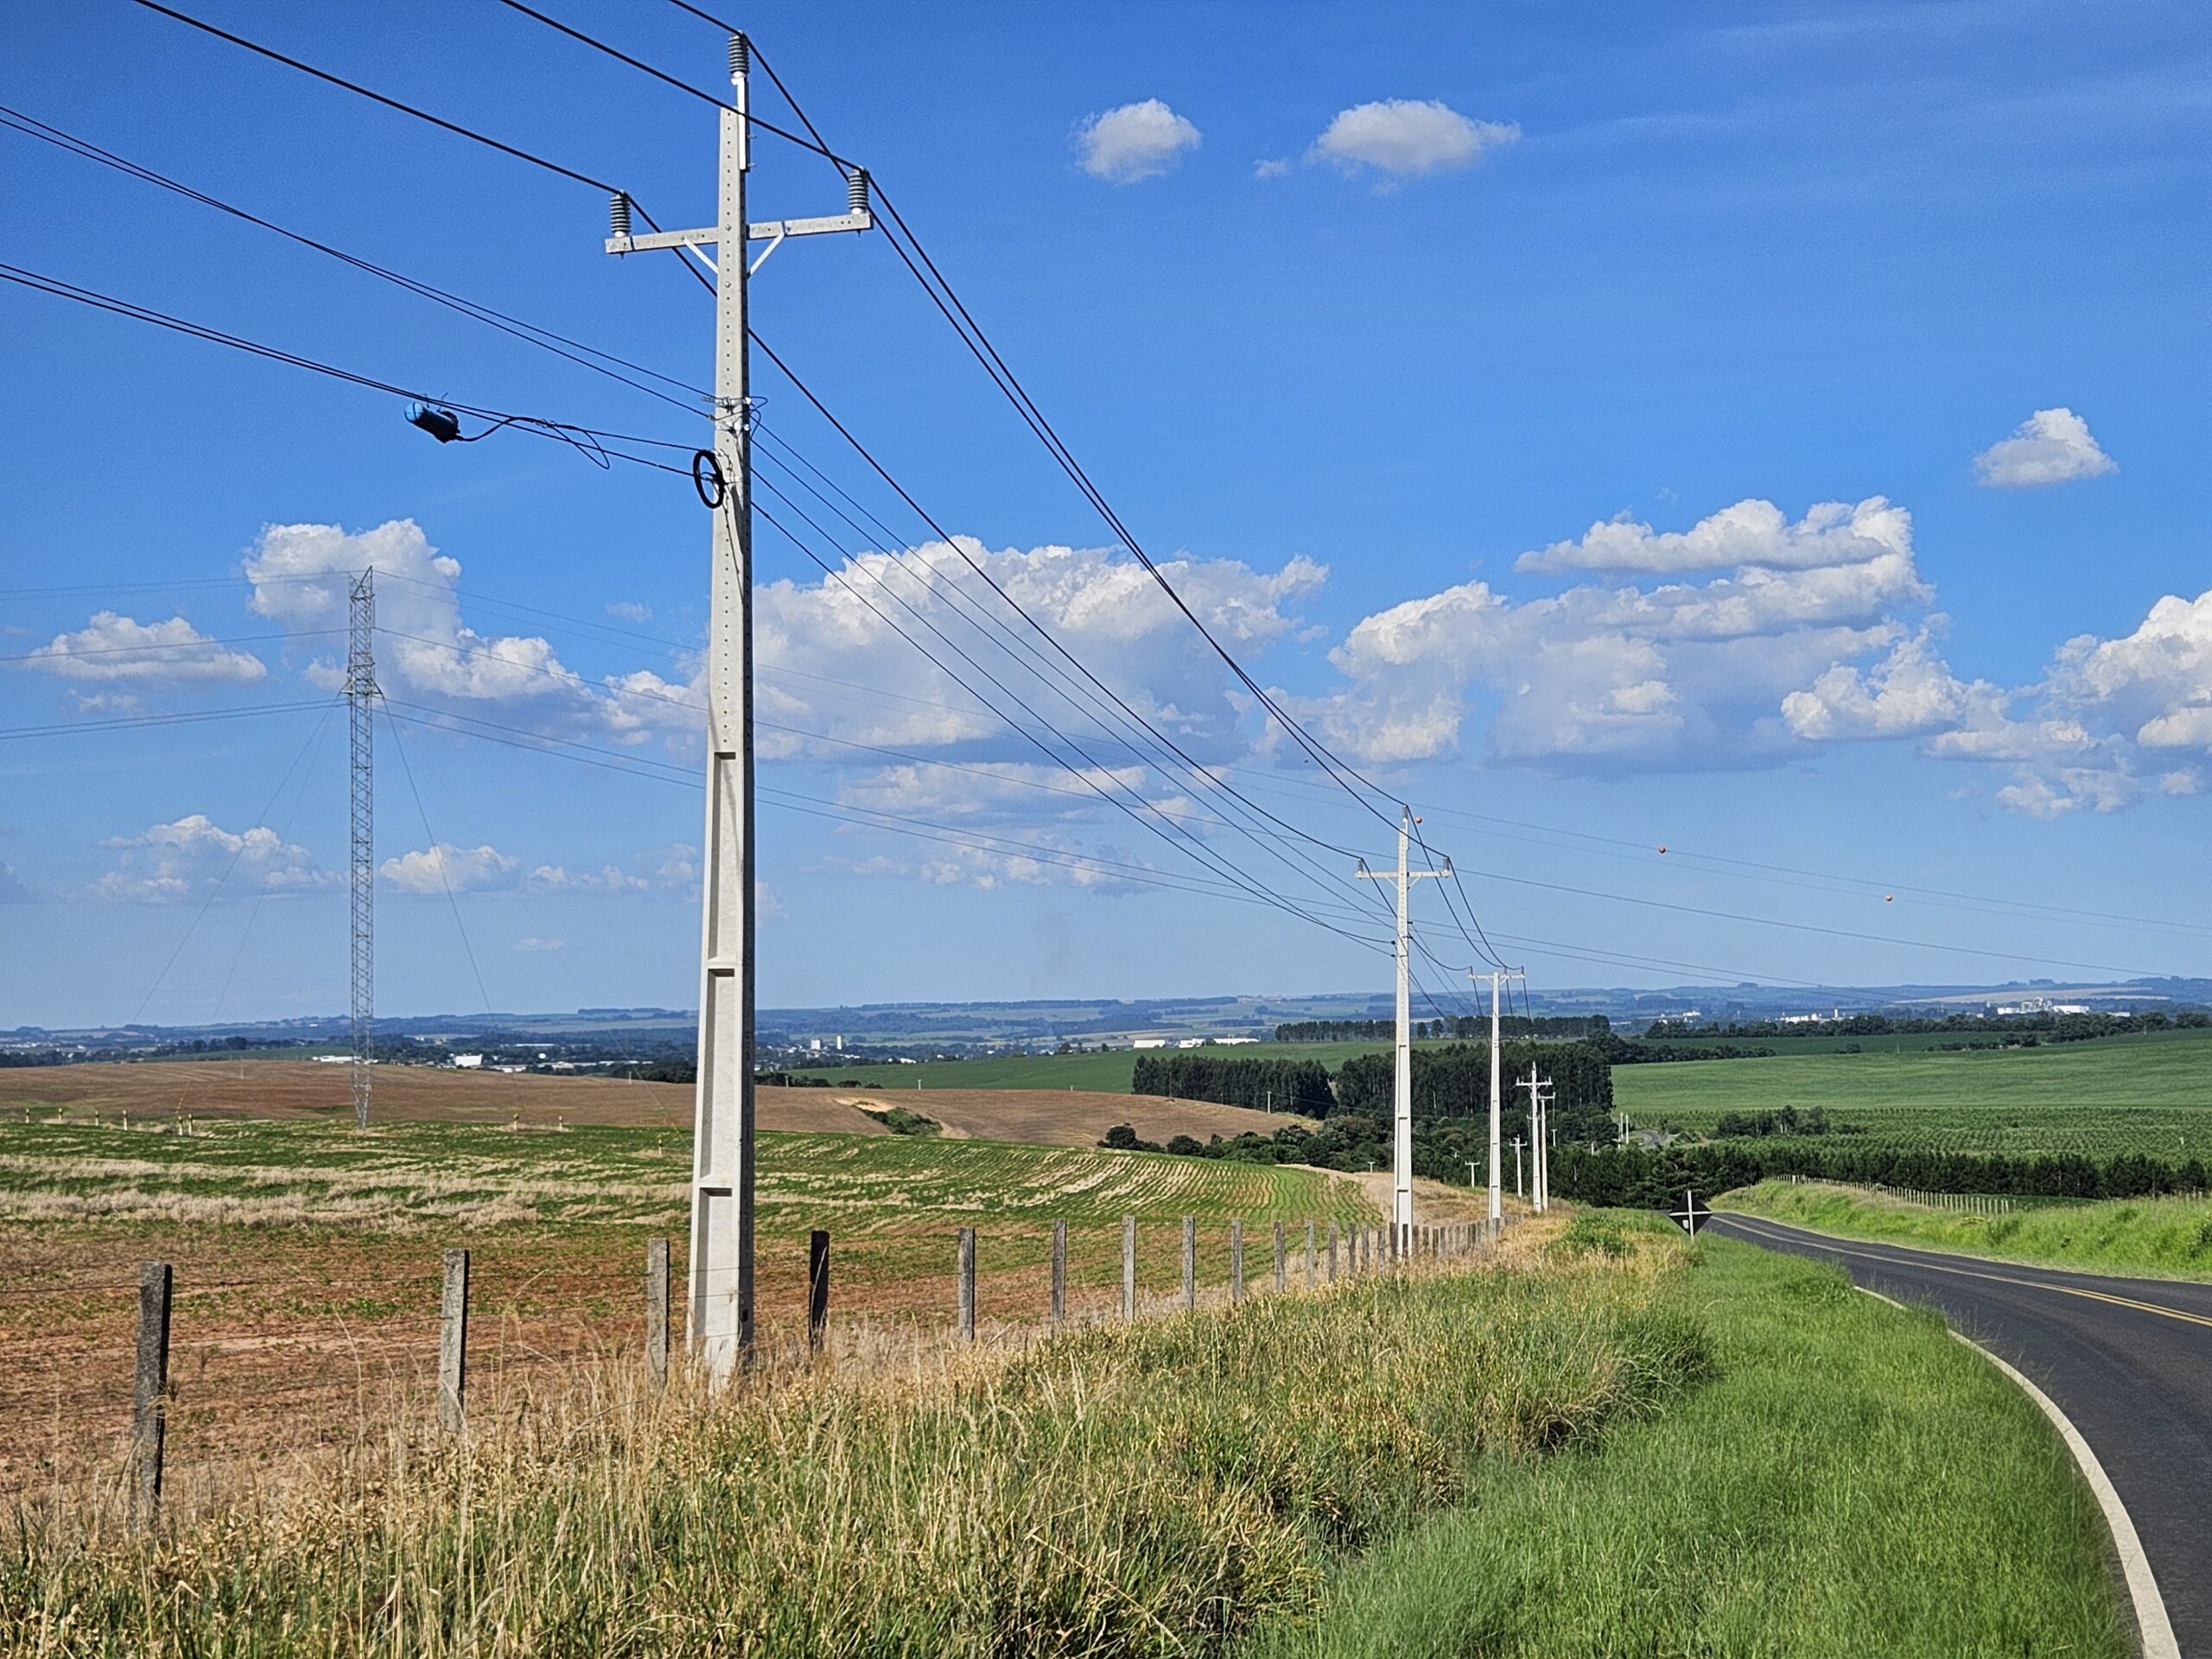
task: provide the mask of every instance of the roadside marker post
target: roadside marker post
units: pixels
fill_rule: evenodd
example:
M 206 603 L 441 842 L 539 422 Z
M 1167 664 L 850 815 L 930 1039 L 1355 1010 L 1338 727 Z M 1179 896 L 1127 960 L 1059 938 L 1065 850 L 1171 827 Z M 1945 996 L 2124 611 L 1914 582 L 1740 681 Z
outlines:
M 1317 1287 L 1316 1224 L 1310 1219 L 1306 1223 L 1305 1237 L 1305 1270 L 1306 1287 L 1309 1292 Z
M 1683 1204 L 1680 1208 L 1668 1211 L 1669 1217 L 1692 1239 L 1711 1218 L 1712 1211 L 1692 1191 L 1686 1191 Z

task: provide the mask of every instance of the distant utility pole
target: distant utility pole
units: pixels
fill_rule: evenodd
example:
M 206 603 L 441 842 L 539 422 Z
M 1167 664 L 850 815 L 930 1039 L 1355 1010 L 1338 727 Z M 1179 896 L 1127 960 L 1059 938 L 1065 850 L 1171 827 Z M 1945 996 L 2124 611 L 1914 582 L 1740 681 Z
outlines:
M 1492 992 L 1492 1009 L 1490 1064 L 1491 1077 L 1489 1137 L 1488 1217 L 1494 1231 L 1502 1222 L 1501 1095 L 1501 1060 L 1502 1043 L 1500 1010 L 1501 987 L 1507 979 L 1525 979 L 1524 970 L 1500 969 L 1486 974 L 1470 970 L 1471 980 L 1489 980 Z
M 629 198 L 618 193 L 610 205 L 609 254 L 681 248 L 716 274 L 714 446 L 694 455 L 693 481 L 714 516 L 707 655 L 707 780 L 697 1071 L 690 1256 L 690 1346 L 710 1378 L 720 1381 L 749 1357 L 753 1337 L 755 923 L 749 370 L 747 291 L 750 279 L 786 238 L 873 229 L 865 171 L 848 175 L 848 211 L 837 216 L 747 223 L 747 175 L 750 168 L 749 55 L 746 37 L 734 34 L 728 45 L 732 99 L 719 111 L 717 223 L 706 228 L 632 236 Z M 712 263 L 696 251 L 711 244 L 718 251 Z
M 1516 1168 L 1516 1199 L 1523 1199 L 1522 1159 L 1522 1138 L 1516 1137 L 1513 1142 Z
M 1532 1146 L 1532 1178 L 1530 1189 L 1532 1207 L 1540 1213 L 1548 1209 L 1548 1112 L 1549 1102 L 1550 1080 L 1539 1078 L 1537 1069 L 1532 1063 L 1529 1077 L 1516 1082 L 1516 1088 L 1529 1090 L 1529 1135 Z
M 1440 878 L 1451 873 L 1449 860 L 1438 870 L 1413 870 L 1408 868 L 1410 830 L 1421 821 L 1402 807 L 1397 844 L 1397 867 L 1395 872 L 1371 873 L 1361 859 L 1356 873 L 1358 878 L 1396 880 L 1395 995 L 1395 1048 L 1393 1220 L 1398 1253 L 1410 1250 L 1413 1229 L 1411 1075 L 1410 1037 L 1409 901 L 1411 883 L 1417 879 Z
M 370 1126 L 373 1007 L 373 703 L 379 693 L 375 679 L 373 655 L 374 605 L 373 568 L 365 569 L 348 588 L 348 654 L 344 692 L 349 711 L 351 841 L 349 869 L 351 1090 L 358 1131 Z

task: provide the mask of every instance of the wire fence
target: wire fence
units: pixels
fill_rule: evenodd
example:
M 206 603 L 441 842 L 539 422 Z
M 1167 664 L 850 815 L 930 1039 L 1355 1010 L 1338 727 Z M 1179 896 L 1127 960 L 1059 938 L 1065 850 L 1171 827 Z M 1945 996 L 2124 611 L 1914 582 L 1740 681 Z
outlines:
M 590 1362 L 653 1367 L 684 1363 L 692 1300 L 680 1244 L 669 1262 L 667 1241 L 650 1238 L 626 1262 L 607 1240 L 585 1260 L 543 1259 L 561 1243 L 479 1240 L 474 1250 L 442 1254 L 402 1240 L 373 1247 L 387 1265 L 378 1276 L 328 1275 L 313 1252 L 297 1252 L 260 1277 L 239 1275 L 235 1262 L 145 1262 L 128 1279 L 115 1259 L 58 1264 L 0 1294 L 0 1492 L 22 1493 L 99 1476 L 152 1452 L 159 1465 L 226 1466 L 374 1436 L 443 1396 L 512 1401 Z M 1494 1239 L 1483 1222 L 1421 1225 L 1395 1243 L 1389 1230 L 1320 1217 L 1259 1223 L 1133 1216 L 1115 1224 L 1057 1225 L 760 1236 L 754 1257 L 751 1364 L 767 1370 L 855 1362 L 885 1345 L 1027 1344 L 1068 1328 L 1325 1289 L 1352 1277 L 1480 1255 Z M 453 1301 L 454 1257 L 461 1258 L 461 1300 Z

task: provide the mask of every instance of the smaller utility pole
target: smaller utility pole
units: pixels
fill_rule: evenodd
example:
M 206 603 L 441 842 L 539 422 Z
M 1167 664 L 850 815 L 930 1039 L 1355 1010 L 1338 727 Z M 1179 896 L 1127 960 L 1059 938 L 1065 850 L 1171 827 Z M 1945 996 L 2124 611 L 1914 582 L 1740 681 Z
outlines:
M 1522 1137 L 1516 1137 L 1512 1144 L 1515 1154 L 1516 1187 L 1516 1200 L 1523 1198 L 1522 1142 Z
M 1402 807 L 1397 842 L 1397 868 L 1392 872 L 1370 872 L 1360 859 L 1356 874 L 1359 879 L 1396 880 L 1395 992 L 1395 1047 L 1393 1208 L 1392 1225 L 1396 1255 L 1402 1258 L 1411 1249 L 1413 1224 L 1412 1169 L 1413 1157 L 1410 1012 L 1410 939 L 1409 900 L 1412 881 L 1420 879 L 1437 879 L 1452 873 L 1448 858 L 1440 870 L 1414 870 L 1408 868 L 1411 829 L 1421 820 Z
M 1535 1210 L 1541 1213 L 1548 1209 L 1548 1129 L 1549 1079 L 1540 1079 L 1536 1067 L 1532 1064 L 1529 1077 L 1518 1081 L 1516 1087 L 1529 1092 L 1529 1133 L 1533 1148 L 1532 1201 Z
M 1489 980 L 1492 993 L 1491 1033 L 1490 1061 L 1491 1080 L 1489 1147 L 1488 1217 L 1494 1231 L 1502 1220 L 1502 1161 L 1500 1147 L 1502 1105 L 1501 1073 L 1502 1041 L 1500 1001 L 1503 983 L 1509 979 L 1526 979 L 1523 970 L 1501 968 L 1488 974 L 1470 971 L 1471 980 Z

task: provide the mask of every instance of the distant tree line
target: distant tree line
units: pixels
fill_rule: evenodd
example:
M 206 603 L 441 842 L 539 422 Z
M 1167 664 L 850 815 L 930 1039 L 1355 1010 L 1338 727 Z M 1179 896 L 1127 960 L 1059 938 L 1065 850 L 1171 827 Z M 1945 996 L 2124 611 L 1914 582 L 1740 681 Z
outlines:
M 1505 1095 L 1508 1100 L 1525 1102 L 1526 1091 L 1514 1089 L 1515 1080 L 1534 1065 L 1556 1088 L 1551 1122 L 1563 1134 L 1589 1135 L 1610 1115 L 1614 1101 L 1606 1052 L 1597 1044 L 1580 1042 L 1506 1042 L 1501 1054 Z M 1463 1117 L 1489 1111 L 1490 1045 L 1479 1042 L 1414 1051 L 1412 1057 L 1413 1114 L 1418 1118 Z M 1389 1053 L 1355 1056 L 1342 1065 L 1336 1076 L 1336 1099 L 1338 1110 L 1389 1116 L 1394 1107 L 1395 1057 Z
M 1198 1100 L 1315 1117 L 1326 1117 L 1337 1106 L 1326 1068 L 1319 1061 L 1262 1058 L 1235 1058 L 1188 1051 L 1139 1053 L 1133 1071 L 1132 1092 L 1186 1100 Z
M 1648 1039 L 1710 1038 L 1765 1038 L 1812 1035 L 1879 1035 L 1946 1033 L 1984 1034 L 2033 1032 L 2056 1042 L 2181 1028 L 2212 1028 L 2212 1013 L 2190 1007 L 2167 1012 L 2153 1010 L 2128 1014 L 2038 1013 L 1999 1016 L 1977 1012 L 1932 1016 L 1860 1014 L 1815 1022 L 1786 1023 L 1771 1020 L 1707 1025 L 1675 1020 L 1656 1020 L 1643 1033 Z
M 1707 1197 L 1770 1177 L 1795 1175 L 1840 1182 L 1866 1182 L 1934 1192 L 2101 1199 L 2202 1191 L 2207 1186 L 2207 1168 L 2199 1158 L 2171 1162 L 2135 1154 L 2121 1154 L 2102 1162 L 2076 1154 L 2013 1158 L 1864 1145 L 1840 1147 L 1790 1137 L 1767 1141 L 1678 1146 L 1656 1150 L 1609 1147 L 1592 1152 L 1581 1146 L 1560 1144 L 1554 1155 L 1552 1182 L 1559 1196 L 1598 1205 L 1657 1207 L 1679 1200 L 1687 1188 Z
M 1216 1135 L 1203 1142 L 1190 1135 L 1177 1135 L 1163 1144 L 1141 1140 L 1128 1123 L 1112 1127 L 1099 1144 L 1103 1147 L 1258 1164 L 1297 1164 L 1352 1173 L 1387 1170 L 1391 1164 L 1389 1118 L 1341 1113 L 1310 1129 L 1300 1124 L 1286 1124 L 1268 1135 L 1249 1133 L 1228 1139 Z M 1416 1120 L 1414 1140 L 1414 1166 L 1416 1175 L 1465 1185 L 1469 1162 L 1486 1158 L 1487 1125 L 1472 1120 Z M 1506 1118 L 1507 1138 L 1526 1132 L 1520 1118 Z
M 1275 1028 L 1274 1039 L 1283 1044 L 1367 1040 L 1395 1041 L 1395 1026 L 1393 1019 L 1317 1020 L 1279 1024 Z M 1605 1034 L 1611 1032 L 1611 1022 L 1605 1015 L 1580 1016 L 1502 1016 L 1499 1026 L 1503 1036 L 1582 1039 Z M 1491 1028 L 1487 1016 L 1460 1016 L 1413 1022 L 1411 1034 L 1417 1039 L 1449 1039 L 1471 1041 L 1487 1038 Z

